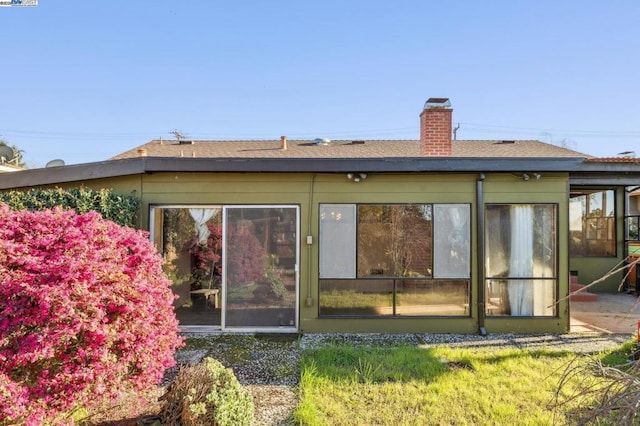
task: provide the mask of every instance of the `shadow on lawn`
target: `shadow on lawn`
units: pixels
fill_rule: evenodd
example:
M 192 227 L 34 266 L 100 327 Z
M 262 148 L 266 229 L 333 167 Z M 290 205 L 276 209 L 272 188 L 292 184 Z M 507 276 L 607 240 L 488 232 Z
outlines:
M 317 378 L 343 382 L 374 383 L 394 382 L 405 383 L 418 380 L 428 382 L 436 380 L 440 376 L 464 370 L 474 371 L 483 364 L 498 364 L 512 360 L 531 358 L 565 358 L 570 352 L 564 351 L 541 349 L 522 350 L 513 347 L 498 351 L 463 351 L 448 358 L 439 349 L 414 346 L 382 347 L 356 347 L 344 345 L 331 345 L 304 352 L 301 361 L 301 375 L 310 374 Z

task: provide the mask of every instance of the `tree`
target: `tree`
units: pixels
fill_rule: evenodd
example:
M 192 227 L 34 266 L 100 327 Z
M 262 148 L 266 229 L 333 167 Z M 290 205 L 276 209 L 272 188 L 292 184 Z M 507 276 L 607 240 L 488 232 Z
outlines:
M 171 283 L 162 272 L 162 260 L 144 232 L 121 226 L 103 219 L 95 211 L 82 215 L 60 209 L 33 212 L 11 210 L 8 206 L 0 204 L 0 425 L 21 424 L 31 425 L 69 421 L 64 415 L 75 407 L 88 406 L 104 397 L 116 397 L 120 391 L 148 389 L 160 381 L 166 368 L 175 364 L 173 355 L 182 342 L 172 305 L 174 297 L 170 289 Z

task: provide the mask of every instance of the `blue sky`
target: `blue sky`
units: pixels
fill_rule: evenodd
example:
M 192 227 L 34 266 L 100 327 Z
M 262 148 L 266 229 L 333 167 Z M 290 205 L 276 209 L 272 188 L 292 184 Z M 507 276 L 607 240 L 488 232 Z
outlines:
M 168 138 L 174 128 L 196 139 L 316 138 L 417 139 L 419 131 L 418 115 L 427 97 L 450 97 L 456 123 L 461 123 L 457 139 L 539 139 L 598 156 L 615 156 L 618 152 L 634 150 L 640 157 L 640 2 L 633 0 L 610 1 L 359 1 L 208 1 L 40 0 L 38 7 L 0 7 L 0 62 L 3 76 L 0 80 L 0 138 L 23 149 L 30 167 L 44 166 L 50 159 L 61 158 L 69 164 L 100 161 L 158 137 Z

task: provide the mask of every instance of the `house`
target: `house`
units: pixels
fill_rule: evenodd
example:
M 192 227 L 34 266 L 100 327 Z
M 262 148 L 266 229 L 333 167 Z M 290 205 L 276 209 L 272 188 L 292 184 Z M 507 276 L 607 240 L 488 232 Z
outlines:
M 630 206 L 629 188 L 640 185 L 640 158 L 598 158 L 541 142 L 530 140 L 471 141 L 451 140 L 452 109 L 447 98 L 430 98 L 420 114 L 420 140 L 301 140 L 213 141 L 155 140 L 103 162 L 14 172 L 0 180 L 0 190 L 48 186 L 106 188 L 140 197 L 139 227 L 147 229 L 164 258 L 167 273 L 174 283 L 176 313 L 185 330 L 317 332 L 564 332 L 569 330 L 569 283 L 572 273 L 587 285 L 625 259 L 628 239 L 624 225 Z M 598 291 L 616 291 L 623 278 L 621 271 L 593 287 Z

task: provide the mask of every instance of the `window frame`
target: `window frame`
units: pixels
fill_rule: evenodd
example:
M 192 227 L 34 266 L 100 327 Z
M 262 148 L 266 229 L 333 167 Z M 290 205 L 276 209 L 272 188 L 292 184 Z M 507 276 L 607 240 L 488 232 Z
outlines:
M 353 278 L 335 278 L 321 277 L 320 266 L 318 266 L 317 278 L 318 282 L 318 318 L 388 318 L 404 318 L 408 319 L 425 318 L 471 318 L 472 282 L 472 268 L 473 226 L 472 203 L 458 203 L 450 202 L 436 203 L 430 202 L 420 203 L 412 202 L 404 203 L 400 202 L 386 203 L 381 202 L 373 203 L 368 202 L 352 203 L 327 202 L 318 204 L 319 229 L 318 227 L 319 241 L 322 240 L 320 219 L 323 206 L 354 206 L 355 212 L 355 238 L 354 242 L 355 268 L 355 274 Z M 358 263 L 359 255 L 359 206 L 431 206 L 431 245 L 432 253 L 431 266 L 432 270 L 430 276 L 411 277 L 381 275 L 359 276 L 359 267 Z M 466 206 L 468 213 L 467 217 L 468 253 L 466 277 L 446 278 L 435 278 L 435 251 L 433 247 L 435 228 L 435 205 L 447 205 Z M 377 315 L 341 314 L 335 315 L 322 313 L 322 293 L 321 289 L 323 280 L 336 282 L 343 281 L 392 281 L 391 303 L 392 315 Z M 421 281 L 436 284 L 440 282 L 455 282 L 466 283 L 466 290 L 465 315 L 439 315 L 435 314 L 417 315 L 402 315 L 397 313 L 398 303 L 398 284 L 406 281 Z M 322 243 L 319 243 L 317 265 L 321 265 L 322 252 L 321 247 Z
M 156 213 L 161 214 L 164 209 L 220 208 L 222 217 L 222 240 L 221 257 L 222 271 L 220 288 L 217 297 L 220 305 L 215 308 L 221 310 L 219 324 L 206 324 L 200 325 L 193 323 L 179 324 L 180 329 L 186 332 L 192 331 L 197 332 L 225 331 L 242 332 L 260 332 L 289 333 L 300 329 L 301 325 L 300 316 L 300 300 L 301 286 L 300 265 L 302 252 L 301 247 L 301 205 L 289 203 L 275 204 L 201 203 L 149 203 L 148 208 L 149 239 L 156 245 L 158 252 L 162 254 L 164 242 L 157 240 L 158 217 Z M 294 323 L 289 325 L 247 325 L 235 326 L 227 324 L 227 297 L 226 268 L 224 264 L 227 254 L 226 227 L 227 223 L 226 212 L 232 208 L 253 209 L 295 209 L 295 257 L 293 271 L 295 284 Z
M 580 195 L 570 196 L 569 201 L 569 210 L 568 214 L 569 218 L 569 246 L 568 248 L 570 257 L 581 258 L 614 258 L 618 257 L 619 244 L 618 231 L 618 220 L 615 219 L 618 217 L 618 190 L 608 187 L 604 188 L 590 187 L 573 187 L 570 193 L 574 194 L 578 193 Z M 580 220 L 583 227 L 581 231 L 583 235 L 583 239 L 581 244 L 582 250 L 578 253 L 572 248 L 571 239 L 571 204 L 573 199 L 579 197 L 588 197 L 593 194 L 598 193 L 605 193 L 610 191 L 612 193 L 613 205 L 613 211 L 612 216 L 604 216 L 588 218 L 585 205 L 585 212 L 581 214 Z M 613 248 L 612 254 L 585 254 L 583 248 L 587 240 L 598 240 L 597 235 L 596 238 L 587 238 L 588 230 L 584 228 L 587 220 L 598 221 L 613 222 L 612 230 L 613 240 L 611 244 Z M 609 241 L 607 238 L 602 241 Z
M 488 271 L 487 264 L 490 254 L 486 237 L 483 245 L 484 259 L 481 259 L 483 267 L 483 278 L 484 294 L 486 295 L 485 306 L 485 315 L 487 318 L 504 319 L 559 318 L 560 314 L 558 304 L 560 297 L 560 283 L 559 274 L 560 266 L 559 262 L 560 246 L 559 227 L 560 223 L 559 212 L 559 203 L 537 202 L 520 202 L 516 203 L 497 202 L 484 204 L 484 215 L 485 219 L 483 232 L 487 235 L 489 231 L 488 227 L 487 212 L 488 208 L 494 206 L 516 206 L 521 205 L 542 206 L 553 206 L 555 235 L 554 242 L 555 252 L 554 254 L 552 276 L 548 277 L 534 276 L 524 276 L 520 277 L 511 275 L 505 276 L 489 276 Z M 554 281 L 553 290 L 554 294 L 553 307 L 554 315 L 517 315 L 493 314 L 489 312 L 489 284 L 494 281 L 505 281 L 506 283 L 517 280 L 524 281 L 533 281 L 532 286 L 538 281 Z

